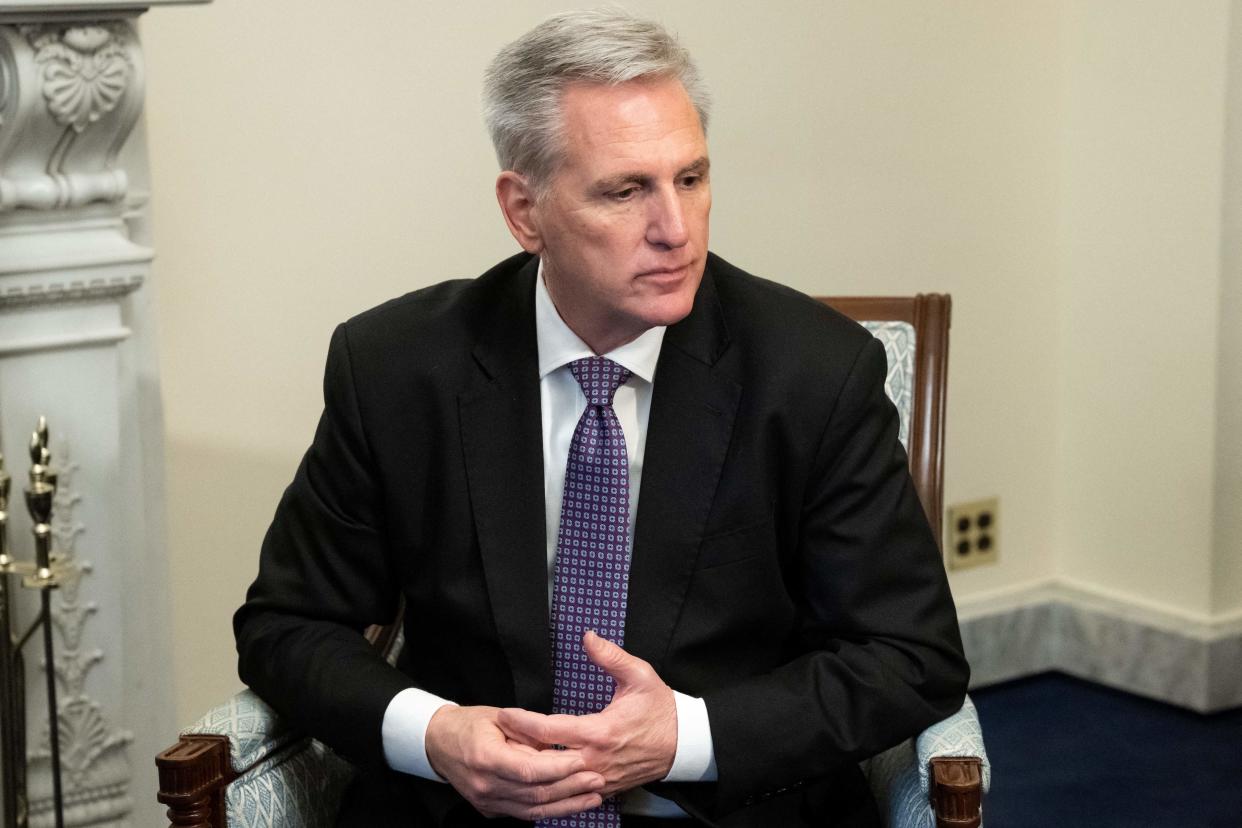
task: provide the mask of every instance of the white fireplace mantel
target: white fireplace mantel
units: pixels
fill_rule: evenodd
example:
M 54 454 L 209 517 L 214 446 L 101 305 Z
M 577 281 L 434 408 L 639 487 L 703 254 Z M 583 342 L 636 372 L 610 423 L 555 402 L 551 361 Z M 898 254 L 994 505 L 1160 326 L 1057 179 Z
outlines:
M 21 495 L 29 466 L 26 447 L 38 417 L 46 414 L 50 427 L 52 460 L 61 475 L 52 524 L 57 549 L 80 569 L 80 577 L 58 590 L 53 602 L 66 825 L 75 826 L 147 826 L 159 820 L 153 757 L 174 733 L 163 493 L 162 421 L 153 325 L 152 266 L 146 147 L 141 121 L 146 72 L 135 18 L 149 8 L 208 0 L 0 0 L 0 447 L 13 480 L 9 536 L 17 558 L 32 557 L 33 543 Z M 52 825 L 42 652 L 29 644 L 25 651 L 31 828 Z M 23 591 L 16 610 L 18 631 L 32 619 L 37 598 Z

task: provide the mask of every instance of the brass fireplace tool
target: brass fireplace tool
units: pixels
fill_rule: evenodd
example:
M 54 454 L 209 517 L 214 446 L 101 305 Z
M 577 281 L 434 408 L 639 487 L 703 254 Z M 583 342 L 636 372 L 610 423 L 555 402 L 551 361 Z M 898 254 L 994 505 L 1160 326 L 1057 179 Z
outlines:
M 36 431 L 31 435 L 29 484 L 24 493 L 27 507 L 33 523 L 35 558 L 34 562 L 14 560 L 7 542 L 8 507 L 11 479 L 4 471 L 3 455 L 0 455 L 0 755 L 3 789 L 2 828 L 26 828 L 28 821 L 25 721 L 25 678 L 22 647 L 42 627 L 46 670 L 53 799 L 56 828 L 63 828 L 63 796 L 61 784 L 57 693 L 49 594 L 66 576 L 67 570 L 53 549 L 52 512 L 58 477 L 51 466 L 46 419 L 40 416 Z M 39 616 L 20 637 L 13 635 L 14 605 L 11 575 L 20 576 L 22 587 L 39 590 L 41 602 Z

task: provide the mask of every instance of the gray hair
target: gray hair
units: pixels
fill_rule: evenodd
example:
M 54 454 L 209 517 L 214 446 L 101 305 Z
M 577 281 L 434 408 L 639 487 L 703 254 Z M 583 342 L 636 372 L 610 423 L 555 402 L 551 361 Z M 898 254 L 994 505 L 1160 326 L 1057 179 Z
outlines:
M 549 18 L 500 51 L 489 66 L 484 79 L 484 116 L 501 168 L 525 174 L 542 191 L 561 160 L 563 146 L 562 99 L 565 88 L 575 82 L 617 85 L 638 79 L 669 78 L 680 81 L 696 110 L 702 127 L 706 133 L 711 97 L 687 50 L 661 24 L 641 19 L 615 6 L 592 10 L 564 12 Z

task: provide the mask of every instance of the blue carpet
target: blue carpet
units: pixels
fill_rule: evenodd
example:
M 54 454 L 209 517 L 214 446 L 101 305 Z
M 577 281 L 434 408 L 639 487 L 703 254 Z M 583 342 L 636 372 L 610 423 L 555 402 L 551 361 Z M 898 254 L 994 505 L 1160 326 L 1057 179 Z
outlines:
M 1206 716 L 1053 673 L 973 691 L 993 772 L 993 784 L 984 806 L 984 828 L 1078 828 L 1142 828 L 1153 826 L 1176 828 L 1242 828 L 1242 709 Z

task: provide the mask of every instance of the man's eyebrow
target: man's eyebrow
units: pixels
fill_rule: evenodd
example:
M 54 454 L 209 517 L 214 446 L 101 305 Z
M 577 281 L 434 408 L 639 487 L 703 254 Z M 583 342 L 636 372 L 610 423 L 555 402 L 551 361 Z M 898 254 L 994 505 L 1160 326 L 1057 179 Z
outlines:
M 601 191 L 608 191 L 621 188 L 626 185 L 635 184 L 642 185 L 647 183 L 652 179 L 649 175 L 635 171 L 633 172 L 625 172 L 596 181 L 595 188 Z M 676 172 L 675 178 L 680 178 L 687 175 L 705 175 L 710 167 L 710 160 L 704 155 Z
M 650 180 L 650 177 L 642 173 L 636 172 L 626 172 L 598 180 L 595 185 L 596 189 L 603 191 L 608 191 L 620 188 L 626 185 L 635 184 L 644 184 Z
M 676 177 L 680 177 L 691 174 L 706 175 L 710 168 L 710 160 L 707 156 L 702 156 L 679 171 Z

